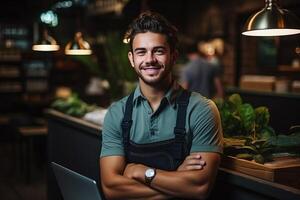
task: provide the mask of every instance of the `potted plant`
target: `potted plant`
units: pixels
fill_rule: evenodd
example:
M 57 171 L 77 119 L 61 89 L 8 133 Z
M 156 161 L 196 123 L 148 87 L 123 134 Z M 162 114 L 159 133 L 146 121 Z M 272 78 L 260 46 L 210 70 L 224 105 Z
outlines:
M 272 161 L 274 157 L 280 153 L 289 153 L 289 155 L 298 156 L 300 155 L 300 131 L 296 131 L 289 135 L 280 134 L 276 134 L 272 127 L 269 125 L 270 115 L 268 108 L 264 106 L 254 108 L 251 104 L 243 102 L 239 94 L 233 94 L 225 99 L 216 99 L 215 102 L 219 110 L 221 118 L 224 136 L 224 153 L 225 155 L 248 160 L 253 160 L 258 163 L 262 164 L 268 161 Z

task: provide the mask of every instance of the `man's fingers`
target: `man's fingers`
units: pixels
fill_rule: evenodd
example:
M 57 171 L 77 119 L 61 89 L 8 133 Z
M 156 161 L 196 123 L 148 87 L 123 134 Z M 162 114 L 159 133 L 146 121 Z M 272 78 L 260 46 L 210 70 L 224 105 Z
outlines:
M 203 168 L 206 164 L 206 162 L 205 161 L 201 159 L 201 154 L 196 152 L 197 153 L 192 153 L 188 156 L 186 157 L 184 161 L 178 169 L 178 171 L 187 170 L 192 170 L 203 169 Z
M 206 164 L 207 163 L 203 160 L 198 161 L 200 162 L 200 165 L 205 166 Z
M 186 160 L 193 159 L 201 159 L 201 155 L 198 153 L 194 153 L 186 157 Z
M 190 159 L 186 161 L 186 165 L 199 165 L 203 166 L 207 163 L 205 161 L 197 159 Z
M 189 170 L 194 170 L 201 169 L 204 167 L 201 165 L 191 165 L 186 168 Z

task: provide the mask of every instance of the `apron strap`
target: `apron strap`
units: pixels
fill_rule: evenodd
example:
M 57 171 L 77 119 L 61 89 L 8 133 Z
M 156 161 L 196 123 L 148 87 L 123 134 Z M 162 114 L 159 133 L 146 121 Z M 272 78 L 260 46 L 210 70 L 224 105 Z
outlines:
M 186 90 L 183 90 L 181 94 L 178 98 L 177 101 L 178 107 L 177 116 L 176 125 L 174 129 L 175 138 L 176 142 L 181 142 L 185 141 L 185 136 L 186 132 L 185 127 L 186 119 L 186 115 L 187 107 L 189 103 L 189 98 L 191 94 L 192 93 Z
M 126 102 L 125 112 L 124 117 L 121 124 L 122 131 L 123 137 L 123 142 L 125 155 L 125 157 L 128 151 L 129 141 L 130 131 L 132 124 L 132 118 L 133 102 L 134 92 L 132 92 L 128 98 Z

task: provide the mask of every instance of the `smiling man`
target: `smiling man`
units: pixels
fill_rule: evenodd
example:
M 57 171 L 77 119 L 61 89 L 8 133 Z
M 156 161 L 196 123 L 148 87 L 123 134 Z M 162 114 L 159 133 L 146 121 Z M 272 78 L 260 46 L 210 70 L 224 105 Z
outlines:
M 130 50 L 128 57 L 139 78 L 139 85 L 132 94 L 111 105 L 104 121 L 102 136 L 102 146 L 100 160 L 101 183 L 106 199 L 206 199 L 212 188 L 219 164 L 222 151 L 222 130 L 218 111 L 214 103 L 198 94 L 189 92 L 180 87 L 174 79 L 171 72 L 178 55 L 176 48 L 177 43 L 176 28 L 170 24 L 167 20 L 157 13 L 145 12 L 132 22 L 126 36 L 130 43 Z

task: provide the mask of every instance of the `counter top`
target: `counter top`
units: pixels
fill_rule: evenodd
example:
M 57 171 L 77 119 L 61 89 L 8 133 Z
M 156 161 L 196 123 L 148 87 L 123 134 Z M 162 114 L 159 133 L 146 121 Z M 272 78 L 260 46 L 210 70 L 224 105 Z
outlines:
M 254 191 L 259 194 L 262 194 L 275 199 L 299 199 L 300 195 L 300 190 L 296 188 L 291 187 L 277 183 L 272 182 L 268 181 L 248 175 L 221 167 L 219 170 L 219 173 L 218 178 L 216 184 L 218 185 L 219 182 L 227 183 L 233 185 L 236 190 L 238 190 L 238 188 L 242 188 L 250 191 Z M 229 191 L 226 193 L 230 193 Z M 220 188 L 216 189 L 219 190 Z
M 273 97 L 285 97 L 289 98 L 298 99 L 300 100 L 300 93 L 285 92 L 285 93 L 274 92 L 260 91 L 249 90 L 243 89 L 236 87 L 229 87 L 225 89 L 226 93 L 230 93 L 228 94 L 235 93 L 246 94 L 253 95 L 257 95 Z
M 84 120 L 80 118 L 71 116 L 58 111 L 53 109 L 48 109 L 47 111 L 46 109 L 46 114 L 49 118 L 61 121 L 69 125 L 78 127 L 79 128 L 87 130 L 98 135 L 100 134 L 102 130 L 102 126 L 98 125 L 88 121 Z

